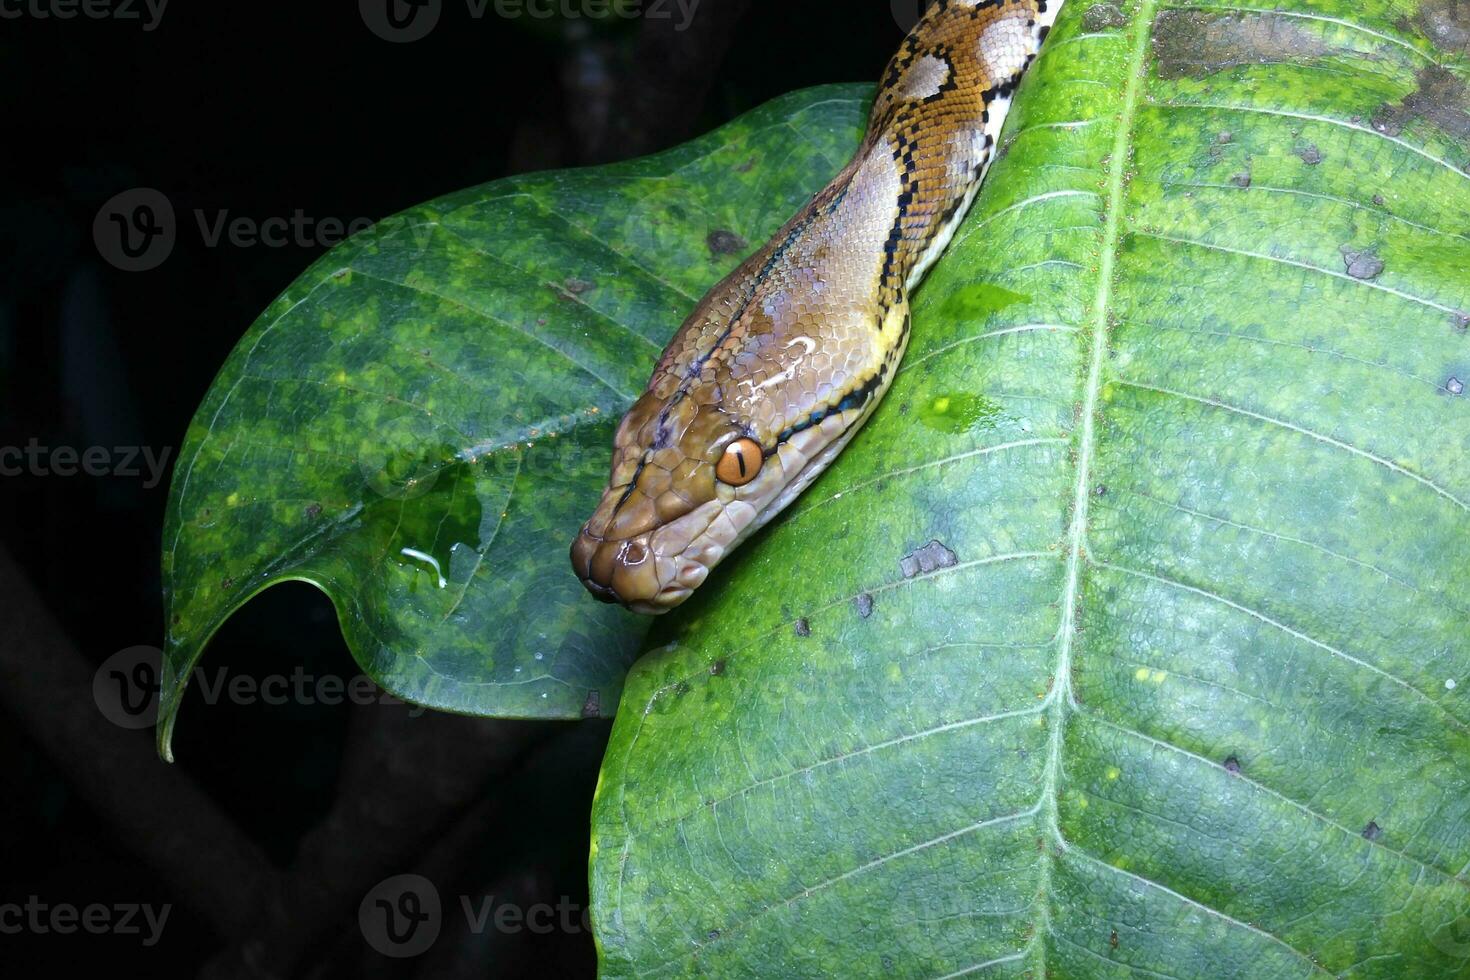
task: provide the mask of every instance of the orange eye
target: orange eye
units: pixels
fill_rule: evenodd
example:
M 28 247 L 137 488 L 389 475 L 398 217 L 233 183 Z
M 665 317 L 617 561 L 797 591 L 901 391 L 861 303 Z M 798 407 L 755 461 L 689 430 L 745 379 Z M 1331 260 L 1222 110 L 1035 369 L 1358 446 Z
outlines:
M 759 443 L 746 437 L 736 440 L 728 445 L 716 466 L 716 475 L 721 482 L 738 487 L 748 484 L 759 474 L 764 462 L 764 455 Z

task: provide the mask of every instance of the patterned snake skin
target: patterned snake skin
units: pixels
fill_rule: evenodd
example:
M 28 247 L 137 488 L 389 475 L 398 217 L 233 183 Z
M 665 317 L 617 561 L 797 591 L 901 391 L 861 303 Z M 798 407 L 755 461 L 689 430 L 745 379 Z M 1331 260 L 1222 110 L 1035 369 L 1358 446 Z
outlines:
M 794 500 L 837 456 L 870 415 L 890 384 L 910 336 L 909 293 L 948 244 L 972 202 L 989 165 L 1012 95 L 1054 20 L 1062 0 L 938 0 L 908 35 L 883 75 L 865 140 L 850 163 L 765 245 L 706 295 L 666 348 L 646 388 L 616 431 L 610 485 L 570 550 L 574 570 L 594 596 L 645 613 L 664 613 L 685 600 L 725 555 Z

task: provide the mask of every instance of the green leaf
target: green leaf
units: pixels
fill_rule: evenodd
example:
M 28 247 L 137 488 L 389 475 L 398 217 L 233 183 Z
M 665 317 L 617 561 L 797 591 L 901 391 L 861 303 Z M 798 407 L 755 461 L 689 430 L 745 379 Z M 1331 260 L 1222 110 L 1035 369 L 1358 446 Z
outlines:
M 190 426 L 175 475 L 163 537 L 168 627 L 158 739 L 165 758 L 184 686 L 208 639 L 234 610 L 265 587 L 288 580 L 310 581 L 332 598 L 351 651 L 367 674 L 397 696 L 440 709 L 501 717 L 571 718 L 612 712 L 649 620 L 592 601 L 569 570 L 568 544 L 599 498 L 609 465 L 613 427 L 645 383 L 662 348 L 700 296 L 840 168 L 862 132 L 866 87 L 817 89 L 779 100 L 704 138 L 660 156 L 619 166 L 509 179 L 439 199 L 358 234 L 316 263 L 267 310 L 228 359 Z
M 1470 977 L 1470 320 L 1470 103 L 1466 91 L 1470 4 L 1280 0 L 1275 9 L 1070 1 L 1016 103 L 1001 159 L 953 247 L 915 299 L 913 342 L 894 387 L 868 427 L 802 500 L 713 575 L 629 676 L 594 811 L 593 907 L 605 976 Z

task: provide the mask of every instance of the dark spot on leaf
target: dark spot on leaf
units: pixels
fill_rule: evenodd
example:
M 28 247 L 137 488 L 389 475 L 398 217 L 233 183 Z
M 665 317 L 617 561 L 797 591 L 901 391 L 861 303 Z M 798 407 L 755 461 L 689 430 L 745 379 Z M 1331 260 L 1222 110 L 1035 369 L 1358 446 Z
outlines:
M 1372 128 L 1378 132 L 1393 137 L 1398 136 L 1402 131 L 1405 114 L 1401 106 L 1385 103 L 1375 111 L 1371 121 Z
M 811 636 L 811 627 L 809 621 L 805 618 L 800 618 L 795 621 L 794 630 L 796 636 L 804 638 Z
M 1117 931 L 1113 929 L 1110 933 L 1109 943 L 1110 947 L 1116 949 L 1119 945 L 1119 939 Z
M 1097 497 L 1104 497 L 1108 493 L 1108 489 L 1106 485 L 1098 485 L 1094 492 Z
M 1470 6 L 1462 0 L 1420 0 L 1417 14 L 1412 23 L 1441 49 L 1452 52 L 1470 53 Z M 1401 22 L 1401 30 L 1408 26 Z
M 575 296 L 579 296 L 593 289 L 594 283 L 576 278 L 569 278 L 564 282 L 564 287 L 567 292 Z
M 1385 264 L 1377 255 L 1373 248 L 1355 251 L 1348 246 L 1341 246 L 1340 249 L 1348 275 L 1361 280 L 1371 280 L 1376 278 L 1385 270 Z
M 1470 332 L 1470 314 L 1460 313 L 1453 314 L 1453 325 L 1455 330 L 1461 333 L 1465 333 Z
M 1462 141 L 1470 141 L 1470 113 L 1467 109 L 1470 99 L 1465 82 L 1453 73 L 1439 66 L 1430 66 L 1420 71 L 1416 77 L 1419 87 L 1397 103 L 1385 103 L 1376 110 L 1372 120 L 1373 129 L 1390 136 L 1398 136 L 1408 124 L 1416 119 L 1425 121 L 1451 136 Z
M 709 233 L 706 242 L 712 256 L 729 255 L 742 255 L 750 246 L 745 239 L 731 231 L 723 229 L 718 229 Z
M 1221 145 L 1226 145 L 1231 143 L 1233 139 L 1233 134 L 1229 131 L 1222 131 L 1217 135 L 1216 142 Z
M 713 676 L 723 676 L 726 670 L 727 664 L 726 659 L 718 659 L 709 667 L 709 673 Z
M 1381 207 L 1386 203 L 1382 194 L 1375 194 L 1372 199 L 1372 203 L 1376 206 Z
M 1383 834 L 1382 830 L 1376 822 L 1371 820 L 1362 832 L 1362 836 L 1369 841 L 1375 841 L 1381 838 Z
M 1125 26 L 1127 22 L 1126 16 L 1118 6 L 1112 3 L 1099 3 L 1089 8 L 1084 15 L 1084 28 L 1090 32 L 1098 32 L 1113 28 L 1117 28 Z
M 1252 175 L 1248 172 L 1234 174 L 1230 179 L 1231 183 L 1241 188 L 1249 188 L 1252 183 Z
M 234 583 L 233 577 L 225 577 L 222 583 L 223 587 L 227 589 L 232 587 Z
M 873 611 L 874 605 L 874 600 L 872 595 L 868 593 L 862 593 L 854 598 L 854 605 L 858 614 L 862 619 L 866 619 L 870 617 Z
M 958 556 L 938 540 L 932 540 L 929 544 L 902 559 L 900 565 L 903 577 L 910 579 L 920 574 L 928 574 L 936 570 L 953 567 L 958 564 Z
M 320 504 L 314 503 L 305 508 L 305 514 L 308 519 L 316 519 L 322 512 L 322 507 Z
M 737 167 L 735 168 L 737 173 L 746 173 L 753 169 L 756 163 L 756 159 L 752 157 Z
M 686 681 L 680 681 L 673 690 L 676 697 L 681 697 L 689 692 L 691 688 L 690 684 Z
M 581 716 L 585 719 L 594 719 L 600 717 L 600 692 L 597 690 L 590 690 L 587 695 L 581 710 Z
M 1250 65 L 1313 61 L 1331 53 L 1320 37 L 1303 29 L 1290 18 L 1272 13 L 1220 14 L 1200 11 L 1166 10 L 1156 18 L 1153 45 L 1160 77 L 1170 79 L 1186 77 L 1203 78 L 1229 68 Z
M 1322 162 L 1323 157 L 1318 147 L 1314 144 L 1308 144 L 1303 147 L 1299 148 L 1297 152 L 1298 156 L 1308 165 L 1315 166 Z
M 710 941 L 714 941 L 719 939 L 721 934 L 719 929 L 711 929 L 707 934 L 707 939 Z
M 1232 755 L 1224 761 L 1224 767 L 1230 774 L 1237 774 L 1241 772 L 1241 764 L 1236 756 Z
M 1458 396 L 1463 394 L 1465 390 L 1465 385 L 1459 378 L 1451 376 L 1447 381 L 1444 388 L 1452 395 Z

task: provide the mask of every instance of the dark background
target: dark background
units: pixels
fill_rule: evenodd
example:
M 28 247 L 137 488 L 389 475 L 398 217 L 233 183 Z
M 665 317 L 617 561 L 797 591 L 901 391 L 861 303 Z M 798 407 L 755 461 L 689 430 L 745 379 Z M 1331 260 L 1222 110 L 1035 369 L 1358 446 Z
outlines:
M 414 44 L 390 44 L 370 33 L 355 2 L 230 3 L 174 0 L 151 32 L 138 20 L 36 18 L 28 0 L 3 0 L 0 33 L 4 145 L 0 165 L 0 446 L 147 447 L 172 461 L 189 419 L 222 361 L 256 315 L 325 249 L 317 245 L 207 245 L 192 213 L 252 218 L 377 219 L 441 194 L 521 171 L 604 162 L 671 146 L 784 92 L 817 83 L 875 79 L 902 34 L 893 14 L 917 0 L 702 0 L 687 31 L 673 19 L 503 18 L 471 18 L 464 0 L 447 0 L 436 31 Z M 0 906 L 36 897 L 48 905 L 172 904 L 160 942 L 146 949 L 140 935 L 0 934 L 0 975 L 32 978 L 60 966 L 172 977 L 591 976 L 596 964 L 592 939 L 578 924 L 585 904 L 589 806 L 609 723 L 550 725 L 422 715 L 399 705 L 205 703 L 196 684 L 183 708 L 171 767 L 153 755 L 152 732 L 120 729 L 103 718 L 90 692 L 97 667 L 117 650 L 162 642 L 158 546 L 169 478 L 28 474 L 0 479 Z M 209 676 L 356 675 L 326 598 L 302 585 L 264 594 L 221 630 L 202 665 Z M 433 880 L 444 900 L 444 931 L 428 954 L 395 961 L 372 951 L 358 926 L 358 905 L 374 884 L 402 872 Z M 104 262 L 93 240 L 93 221 L 105 200 L 138 186 L 162 190 L 179 214 L 178 246 L 160 268 L 128 274 Z M 470 932 L 458 896 L 479 902 L 576 906 L 573 929 Z M 585 0 L 553 0 L 581 11 Z

